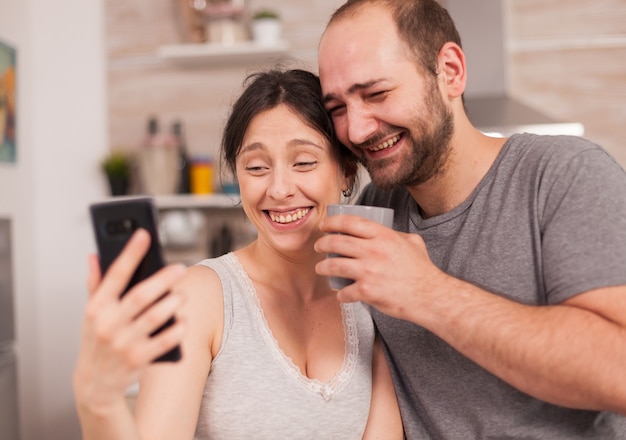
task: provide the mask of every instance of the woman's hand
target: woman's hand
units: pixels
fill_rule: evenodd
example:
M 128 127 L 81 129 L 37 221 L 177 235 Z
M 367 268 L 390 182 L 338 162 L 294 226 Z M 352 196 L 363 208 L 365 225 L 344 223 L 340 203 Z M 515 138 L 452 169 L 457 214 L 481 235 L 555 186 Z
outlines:
M 109 269 L 105 277 L 101 277 L 99 264 L 96 255 L 90 255 L 88 284 L 89 296 L 81 331 L 81 345 L 73 379 L 75 395 L 78 407 L 100 413 L 124 401 L 124 393 L 129 386 L 136 382 L 142 370 L 156 358 L 181 343 L 183 335 L 183 322 L 178 318 L 175 324 L 153 337 L 149 336 L 179 310 L 183 300 L 182 293 L 171 286 L 186 272 L 183 265 L 170 265 L 135 286 L 120 299 L 122 293 L 149 247 L 150 237 L 146 231 L 138 230 Z

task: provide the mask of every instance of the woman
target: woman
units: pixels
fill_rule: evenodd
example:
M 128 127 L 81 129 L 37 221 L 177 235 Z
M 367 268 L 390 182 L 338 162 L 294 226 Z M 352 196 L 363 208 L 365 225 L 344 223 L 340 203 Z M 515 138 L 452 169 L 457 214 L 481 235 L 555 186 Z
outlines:
M 171 266 L 129 292 L 121 301 L 116 299 L 148 244 L 144 233 L 137 233 L 102 281 L 93 258 L 89 286 L 92 293 L 85 317 L 81 350 L 74 378 L 74 387 L 84 438 L 148 439 L 329 438 L 403 438 L 400 417 L 389 373 L 379 343 L 374 344 L 374 330 L 368 311 L 359 303 L 340 305 L 326 278 L 315 274 L 315 264 L 323 257 L 312 249 L 328 204 L 340 202 L 341 193 L 350 193 L 356 175 L 356 160 L 337 141 L 323 105 L 318 77 L 302 70 L 275 71 L 255 74 L 234 106 L 224 132 L 221 154 L 238 179 L 243 209 L 258 231 L 258 238 L 248 246 L 218 258 L 206 260 L 188 269 L 181 280 L 181 267 Z M 180 343 L 184 358 L 176 364 L 150 364 L 150 360 Z M 133 418 L 124 401 L 124 390 L 140 376 L 140 390 Z M 151 339 L 149 335 L 174 313 L 179 323 Z M 171 294 L 155 304 L 155 300 L 171 288 Z

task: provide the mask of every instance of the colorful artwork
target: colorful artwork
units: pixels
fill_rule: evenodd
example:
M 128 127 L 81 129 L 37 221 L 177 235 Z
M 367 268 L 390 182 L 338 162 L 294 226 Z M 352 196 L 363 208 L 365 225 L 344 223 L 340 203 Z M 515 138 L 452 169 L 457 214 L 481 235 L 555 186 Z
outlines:
M 0 42 L 0 161 L 9 162 L 16 162 L 16 51 L 12 48 L 4 43 Z

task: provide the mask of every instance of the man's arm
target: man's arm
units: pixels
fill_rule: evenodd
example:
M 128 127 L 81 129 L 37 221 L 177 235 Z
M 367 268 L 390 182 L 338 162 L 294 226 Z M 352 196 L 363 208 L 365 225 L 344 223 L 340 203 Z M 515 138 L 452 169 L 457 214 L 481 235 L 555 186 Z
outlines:
M 425 326 L 473 361 L 520 390 L 537 398 L 557 405 L 582 409 L 615 411 L 626 415 L 626 290 L 626 286 L 603 288 L 581 294 L 559 305 L 549 306 L 529 306 L 516 303 L 455 279 L 451 284 L 444 301 L 431 308 Z M 415 319 L 424 319 L 415 315 Z
M 317 264 L 318 273 L 329 276 L 342 276 L 355 279 L 355 283 L 339 291 L 338 296 L 341 301 L 363 301 L 372 305 L 385 314 L 412 322 L 432 331 L 460 352 L 500 378 L 526 393 L 558 405 L 586 409 L 609 410 L 626 414 L 626 286 L 599 289 L 581 294 L 559 305 L 549 306 L 528 306 L 514 302 L 446 274 L 432 263 L 423 240 L 418 235 L 400 233 L 356 217 L 338 216 L 326 218 L 321 228 L 326 232 L 342 232 L 324 236 L 315 244 L 318 252 L 344 255 L 351 258 L 329 258 Z

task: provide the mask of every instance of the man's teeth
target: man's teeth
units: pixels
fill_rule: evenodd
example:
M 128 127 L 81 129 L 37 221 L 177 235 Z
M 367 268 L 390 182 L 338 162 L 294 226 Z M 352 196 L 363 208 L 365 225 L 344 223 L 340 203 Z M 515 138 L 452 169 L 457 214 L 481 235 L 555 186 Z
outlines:
M 369 149 L 371 151 L 379 151 L 390 147 L 396 143 L 400 138 L 400 137 L 401 136 L 397 135 L 392 138 L 384 142 L 383 143 Z
M 311 208 L 305 208 L 307 209 L 302 209 L 290 214 L 285 215 L 283 214 L 277 215 L 270 213 L 269 214 L 272 221 L 284 224 L 285 223 L 290 223 L 298 220 L 302 218 L 308 214 Z

